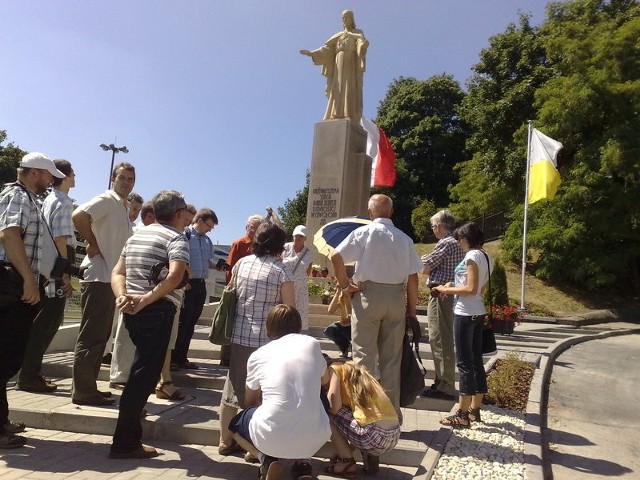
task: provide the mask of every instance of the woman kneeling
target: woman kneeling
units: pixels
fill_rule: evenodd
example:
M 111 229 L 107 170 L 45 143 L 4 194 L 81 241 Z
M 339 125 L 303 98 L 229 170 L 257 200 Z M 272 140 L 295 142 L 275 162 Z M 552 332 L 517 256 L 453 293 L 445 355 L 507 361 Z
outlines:
M 330 465 L 325 469 L 326 473 L 347 478 L 354 478 L 358 473 L 352 451 L 357 448 L 362 452 L 365 472 L 372 474 L 378 471 L 378 456 L 394 448 L 400 436 L 400 426 L 397 414 L 390 400 L 381 386 L 366 369 L 352 363 L 333 363 L 330 368 L 331 373 L 327 393 L 330 410 L 329 414 L 332 433 L 331 441 L 336 453 L 332 458 Z

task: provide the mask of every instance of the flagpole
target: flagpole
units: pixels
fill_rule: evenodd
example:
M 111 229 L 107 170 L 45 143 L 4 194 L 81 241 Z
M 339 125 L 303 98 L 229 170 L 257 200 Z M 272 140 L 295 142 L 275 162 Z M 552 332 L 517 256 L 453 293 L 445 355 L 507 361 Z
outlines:
M 520 310 L 525 310 L 525 282 L 526 260 L 527 244 L 526 246 L 527 233 L 528 211 L 529 178 L 530 174 L 531 139 L 532 137 L 532 121 L 529 119 L 528 124 L 527 153 L 527 161 L 525 183 L 524 214 L 524 219 L 522 247 L 521 285 L 521 295 Z

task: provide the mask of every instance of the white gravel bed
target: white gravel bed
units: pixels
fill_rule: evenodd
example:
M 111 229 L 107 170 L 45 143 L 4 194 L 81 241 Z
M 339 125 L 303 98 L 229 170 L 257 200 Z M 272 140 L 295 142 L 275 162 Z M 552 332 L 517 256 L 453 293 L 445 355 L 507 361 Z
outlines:
M 482 419 L 481 423 L 474 422 L 469 429 L 457 428 L 453 430 L 432 477 L 435 480 L 523 480 L 525 471 L 524 462 L 524 431 L 525 425 L 524 414 L 492 406 L 483 406 L 481 413 Z

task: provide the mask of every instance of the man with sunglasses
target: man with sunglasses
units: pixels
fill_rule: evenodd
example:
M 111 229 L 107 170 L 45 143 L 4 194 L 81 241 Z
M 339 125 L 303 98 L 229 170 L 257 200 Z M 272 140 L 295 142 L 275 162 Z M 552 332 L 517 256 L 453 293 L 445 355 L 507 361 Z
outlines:
M 180 369 L 196 369 L 199 367 L 194 363 L 189 361 L 187 357 L 191 339 L 194 332 L 195 325 L 202 312 L 207 293 L 206 282 L 210 268 L 218 268 L 214 260 L 215 256 L 213 244 L 207 233 L 213 230 L 218 223 L 218 219 L 214 211 L 208 208 L 202 208 L 195 216 L 192 224 L 185 229 L 185 235 L 189 241 L 190 253 L 190 261 L 189 265 L 192 275 L 189 281 L 189 288 L 185 291 L 184 304 L 180 316 L 176 343 L 172 355 L 171 366 L 173 370 Z

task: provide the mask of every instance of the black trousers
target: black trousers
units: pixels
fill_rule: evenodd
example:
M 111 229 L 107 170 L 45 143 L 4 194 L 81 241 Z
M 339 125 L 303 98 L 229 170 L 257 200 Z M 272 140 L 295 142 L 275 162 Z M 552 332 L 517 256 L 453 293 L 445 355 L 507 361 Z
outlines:
M 176 308 L 172 302 L 162 299 L 145 308 L 135 315 L 124 314 L 123 319 L 133 342 L 136 347 L 136 353 L 129 377 L 121 397 L 119 408 L 119 414 L 112 444 L 111 451 L 120 453 L 132 451 L 141 446 L 142 428 L 140 416 L 150 394 L 159 380 L 167 349 Z
M 186 362 L 191 339 L 194 333 L 195 325 L 202 312 L 204 303 L 206 299 L 206 286 L 205 282 L 198 279 L 194 279 L 190 281 L 190 289 L 185 290 L 184 305 L 180 314 L 176 343 L 172 355 L 172 363 L 182 363 Z
M 32 324 L 40 308 L 40 304 L 29 305 L 19 301 L 8 306 L 0 307 L 0 431 L 8 419 L 7 382 L 19 371 L 23 361 L 24 355 Z M 41 295 L 44 293 L 41 288 Z
M 41 373 L 43 358 L 46 351 L 49 347 L 64 319 L 64 310 L 66 302 L 66 297 L 57 297 L 43 297 L 40 303 L 40 309 L 33 322 L 27 344 L 25 350 L 23 363 L 18 378 L 18 383 L 26 383 L 37 381 Z

